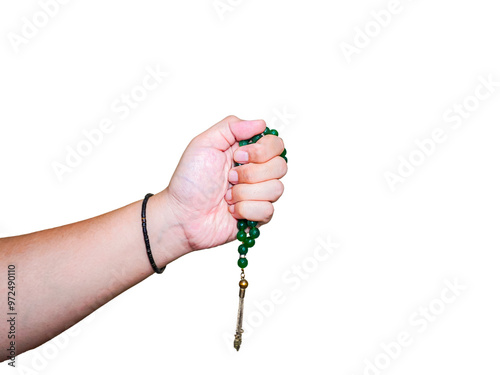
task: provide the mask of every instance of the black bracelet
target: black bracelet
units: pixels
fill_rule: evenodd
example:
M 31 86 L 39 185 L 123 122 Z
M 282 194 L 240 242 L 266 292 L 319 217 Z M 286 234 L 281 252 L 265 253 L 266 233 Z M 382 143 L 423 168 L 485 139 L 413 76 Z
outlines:
M 151 196 L 153 196 L 154 195 L 150 193 L 145 196 L 145 197 L 142 204 L 142 226 L 145 244 L 146 246 L 146 251 L 151 265 L 154 271 L 159 274 L 163 273 L 166 267 L 158 268 L 153 258 L 150 245 L 149 238 L 147 231 L 146 222 L 146 208 L 147 202 Z

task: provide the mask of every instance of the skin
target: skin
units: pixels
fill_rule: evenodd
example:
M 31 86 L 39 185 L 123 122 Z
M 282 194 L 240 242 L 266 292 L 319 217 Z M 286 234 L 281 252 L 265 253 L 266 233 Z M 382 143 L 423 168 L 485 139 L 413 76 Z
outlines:
M 35 348 L 69 328 L 116 296 L 153 274 L 145 249 L 140 218 L 142 200 L 97 217 L 60 227 L 24 235 L 0 239 L 0 269 L 6 277 L 8 265 L 16 265 L 16 290 L 23 291 L 16 299 L 16 354 Z M 229 116 L 192 140 L 186 149 L 167 188 L 149 199 L 147 207 L 147 225 L 153 256 L 158 267 L 162 267 L 180 257 L 193 251 L 215 247 L 236 240 L 236 220 L 244 218 L 265 224 L 271 220 L 273 213 L 273 203 L 283 194 L 283 185 L 279 180 L 287 173 L 287 164 L 280 156 L 285 146 L 279 137 L 268 135 L 260 139 L 256 144 L 239 147 L 238 142 L 263 132 L 267 126 L 263 120 L 244 121 L 234 116 Z M 5 318 L 0 323 L 0 347 L 8 348 L 11 340 L 6 338 L 10 327 Z M 8 311 L 7 298 L 7 281 L 0 284 L 0 311 Z M 244 165 L 232 168 L 235 161 Z

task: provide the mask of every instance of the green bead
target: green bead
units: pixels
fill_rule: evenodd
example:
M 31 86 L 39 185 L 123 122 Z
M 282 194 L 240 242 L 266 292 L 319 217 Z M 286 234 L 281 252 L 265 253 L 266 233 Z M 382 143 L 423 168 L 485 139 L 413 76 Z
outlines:
M 243 244 L 239 246 L 238 249 L 239 254 L 244 255 L 248 253 L 248 248 L 244 245 Z
M 254 143 L 258 142 L 258 140 L 262 138 L 262 135 L 258 134 L 259 135 L 255 135 L 252 139 L 253 144 Z
M 243 242 L 246 247 L 249 248 L 253 247 L 255 244 L 255 239 L 248 237 L 246 238 L 245 238 Z
M 283 157 L 285 157 L 287 153 L 286 147 L 280 156 Z
M 248 221 L 248 226 L 252 228 L 257 226 L 258 222 L 256 221 Z
M 248 263 L 248 260 L 245 258 L 239 258 L 237 264 L 238 262 L 238 267 L 243 269 L 243 268 L 247 267 Z
M 260 236 L 260 232 L 258 228 L 254 227 L 252 227 L 249 232 L 249 234 L 250 238 L 255 239 L 259 237 Z
M 270 134 L 273 135 L 278 136 L 279 134 L 277 130 L 274 129 L 270 131 Z
M 242 242 L 247 238 L 246 236 L 246 232 L 241 230 L 237 233 L 237 239 Z
M 240 230 L 241 231 L 246 229 L 248 225 L 247 220 L 243 219 L 242 220 L 238 220 L 237 225 L 238 230 Z
M 285 156 L 283 157 L 286 162 L 287 164 L 288 162 L 288 158 Z
M 249 144 L 249 141 L 247 140 L 243 140 L 239 142 L 239 146 L 244 146 Z
M 235 163 L 235 167 L 237 167 L 243 164 Z
M 271 130 L 270 131 L 269 127 L 266 127 L 266 128 L 263 134 L 266 135 L 270 134 Z

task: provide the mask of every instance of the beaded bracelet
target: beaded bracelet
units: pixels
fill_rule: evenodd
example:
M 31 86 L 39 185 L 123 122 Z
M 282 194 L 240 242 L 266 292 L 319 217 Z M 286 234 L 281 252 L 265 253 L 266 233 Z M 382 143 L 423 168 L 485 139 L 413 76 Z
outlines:
M 141 212 L 142 226 L 143 233 L 146 249 L 147 255 L 149 259 L 151 265 L 155 273 L 162 274 L 166 267 L 158 268 L 154 260 L 151 250 L 149 238 L 147 230 L 146 221 L 146 206 L 149 199 L 154 194 L 148 193 L 145 197 L 142 204 L 142 214 Z
M 238 310 L 236 332 L 234 342 L 234 347 L 238 352 L 242 342 L 242 335 L 243 331 L 242 327 L 243 319 L 243 310 L 245 291 L 248 286 L 248 283 L 245 277 L 244 269 L 248 266 L 248 261 L 246 257 L 249 249 L 255 245 L 255 241 L 260 235 L 260 230 L 257 228 L 258 222 L 254 221 L 243 220 L 237 220 L 237 230 L 238 228 L 237 239 L 242 243 L 238 248 L 238 252 L 240 255 L 237 263 L 239 268 L 241 269 L 241 279 L 239 283 L 239 306 Z M 278 136 L 279 134 L 277 130 L 270 130 L 267 126 L 264 132 L 255 136 L 248 140 L 243 140 L 239 142 L 239 146 L 243 146 L 255 143 L 265 135 L 271 135 Z M 287 152 L 285 148 L 281 155 L 288 164 L 288 160 L 286 156 Z M 235 162 L 235 166 L 240 166 L 241 164 Z M 248 237 L 246 231 L 248 228 Z

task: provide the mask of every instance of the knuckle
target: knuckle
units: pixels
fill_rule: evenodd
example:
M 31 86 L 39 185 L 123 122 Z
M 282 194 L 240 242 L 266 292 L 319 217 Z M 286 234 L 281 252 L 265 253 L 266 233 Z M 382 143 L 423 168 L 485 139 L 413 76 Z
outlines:
M 275 149 L 280 151 L 280 155 L 284 148 L 284 142 L 282 138 L 274 136 L 269 136 L 268 139 L 269 144 L 272 148 L 274 151 Z
M 237 202 L 241 201 L 241 185 L 234 185 L 232 188 L 232 200 L 233 202 Z
M 266 206 L 265 210 L 264 208 L 264 213 L 266 220 L 267 221 L 271 220 L 272 217 L 274 213 L 274 206 L 270 203 L 269 202 Z
M 241 202 L 234 204 L 235 210 L 235 212 L 236 216 L 241 217 L 245 217 L 245 205 Z
M 240 182 L 249 182 L 253 181 L 254 175 L 254 169 L 252 165 L 245 165 L 241 167 L 241 172 L 239 172 L 239 178 Z
M 282 176 L 286 175 L 286 174 L 288 170 L 288 166 L 286 162 L 281 156 L 277 157 L 278 161 L 279 174 Z
M 254 160 L 261 160 L 264 158 L 265 154 L 265 146 L 261 144 L 254 144 L 252 148 L 252 156 Z
M 236 116 L 234 115 L 230 115 L 228 116 L 227 117 L 223 119 L 223 121 L 228 122 L 233 122 L 241 120 Z
M 275 195 L 277 198 L 281 197 L 284 192 L 284 185 L 281 181 L 277 180 L 274 180 L 277 182 L 273 183 L 276 185 L 274 187 Z
M 281 151 L 282 153 L 285 148 L 284 140 L 282 138 L 278 137 L 275 137 L 278 139 L 278 143 L 279 141 L 281 146 L 280 149 L 281 147 Z

